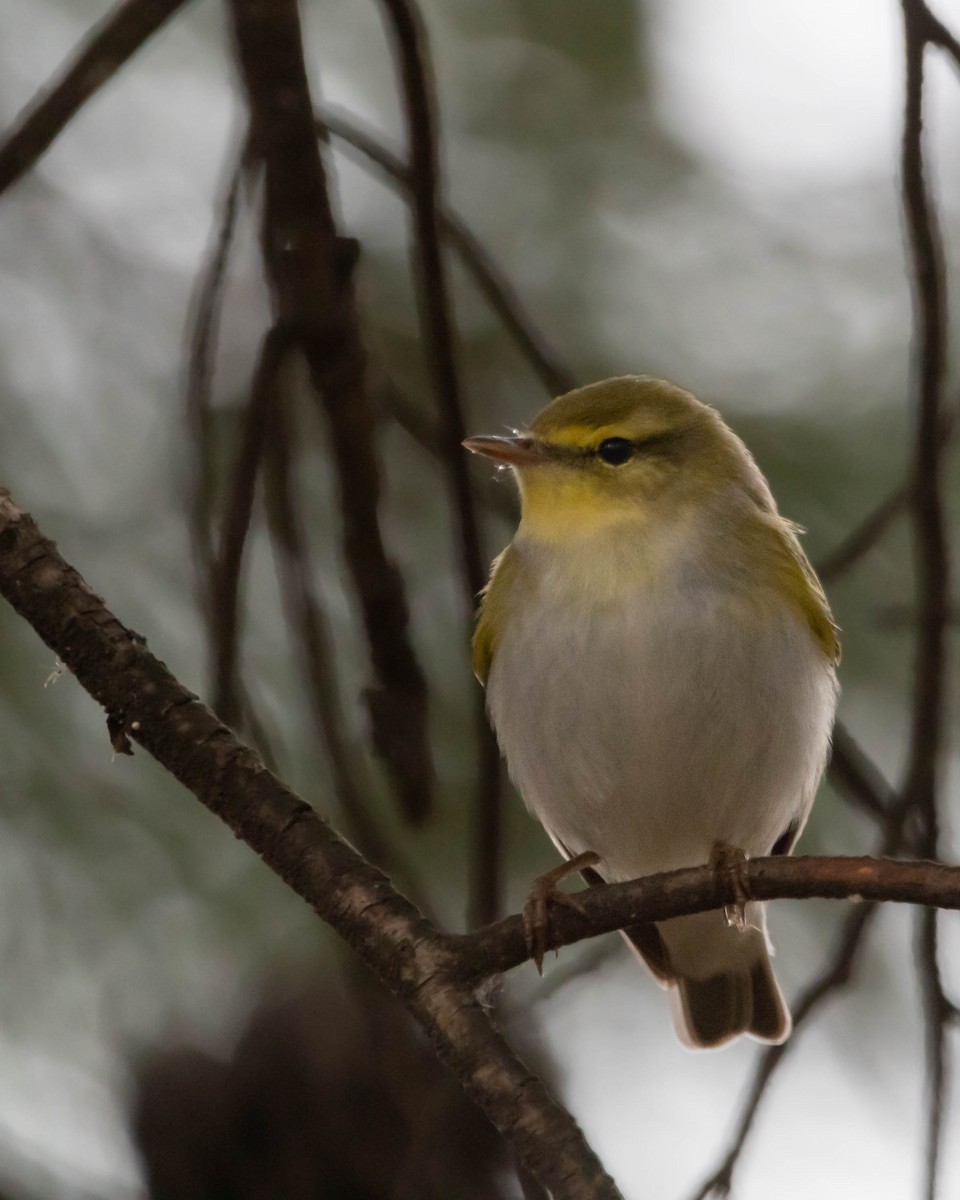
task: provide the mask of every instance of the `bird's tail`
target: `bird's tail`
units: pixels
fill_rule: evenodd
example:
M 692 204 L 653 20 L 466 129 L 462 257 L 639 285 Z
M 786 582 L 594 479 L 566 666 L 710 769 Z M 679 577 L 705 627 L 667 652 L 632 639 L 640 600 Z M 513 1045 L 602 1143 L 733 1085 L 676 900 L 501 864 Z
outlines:
M 669 955 L 671 973 L 677 988 L 672 990 L 674 1019 L 680 1039 L 691 1048 L 717 1047 L 741 1034 L 747 1034 L 758 1040 L 775 1044 L 785 1041 L 793 1023 L 771 966 L 762 905 L 749 903 L 746 908 L 746 928 L 740 929 L 728 924 L 722 912 L 710 912 L 659 923 L 658 930 Z

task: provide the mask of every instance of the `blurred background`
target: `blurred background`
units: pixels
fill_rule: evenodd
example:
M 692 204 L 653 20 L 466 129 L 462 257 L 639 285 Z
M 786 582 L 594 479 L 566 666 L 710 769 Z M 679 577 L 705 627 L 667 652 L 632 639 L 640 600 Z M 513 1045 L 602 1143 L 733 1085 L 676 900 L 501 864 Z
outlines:
M 667 376 L 717 406 L 754 451 L 785 513 L 807 528 L 806 549 L 817 563 L 903 479 L 910 449 L 910 302 L 897 183 L 903 84 L 901 17 L 895 0 L 565 0 L 422 0 L 437 74 L 447 201 L 478 237 L 569 374 L 580 382 L 631 371 Z M 0 608 L 0 1193 L 13 1199 L 146 1196 L 141 1151 L 178 1097 L 235 1086 L 256 1042 L 275 1082 L 300 1055 L 269 1040 L 280 1029 L 338 1040 L 342 1018 L 302 1013 L 340 1013 L 347 960 L 334 938 L 270 872 L 144 754 L 113 760 L 100 711 L 21 620 Z M 211 696 L 209 653 L 188 521 L 197 463 L 184 405 L 187 322 L 246 122 L 223 7 L 206 0 L 187 7 L 88 105 L 29 175 L 0 199 L 0 478 L 114 610 L 192 690 Z M 405 202 L 335 139 L 326 159 L 343 229 L 362 243 L 357 279 L 375 396 L 382 405 L 383 529 L 406 582 L 413 642 L 429 683 L 436 810 L 419 829 L 402 821 L 365 729 L 366 649 L 339 543 L 339 520 L 323 421 L 304 421 L 294 468 L 335 659 L 344 746 L 379 827 L 397 854 L 399 885 L 418 889 L 448 928 L 465 928 L 475 782 L 475 706 L 456 539 L 439 463 L 389 412 L 395 388 L 418 413 L 433 412 L 409 267 Z M 627 1198 L 692 1195 L 726 1146 L 760 1049 L 750 1042 L 694 1057 L 674 1040 L 660 990 L 613 937 L 561 952 L 540 981 L 529 964 L 505 981 L 503 1018 L 568 1103 Z M 763 1105 L 737 1177 L 738 1198 L 918 1194 L 922 1172 L 923 1066 L 911 912 L 888 906 L 873 924 L 852 980 L 799 1034 Z M 910 703 L 912 580 L 904 519 L 828 589 L 844 638 L 842 719 L 894 784 L 903 768 Z M 297 639 L 287 623 L 262 507 L 255 510 L 242 596 L 243 680 L 283 777 L 340 826 L 330 766 L 311 715 Z M 403 154 L 403 124 L 393 63 L 377 4 L 303 0 L 304 39 L 314 96 Z M 550 397 L 465 272 L 452 266 L 469 430 L 494 433 L 529 419 Z M 216 452 L 231 454 L 270 307 L 257 245 L 256 191 L 246 187 L 227 276 L 212 388 Z M 109 5 L 95 0 L 5 0 L 0 46 L 0 120 L 7 126 Z M 960 280 L 960 85 L 948 64 L 928 54 L 927 145 L 946 242 L 948 281 Z M 791 998 L 825 965 L 845 914 L 839 904 L 781 902 L 771 914 L 779 977 Z M 556 857 L 544 834 L 509 795 L 503 866 L 509 912 Z M 826 785 L 800 849 L 808 853 L 871 853 L 877 829 Z M 509 480 L 481 488 L 484 550 L 491 557 L 509 539 Z M 960 999 L 960 923 L 949 913 L 940 922 L 946 991 Z M 943 806 L 943 854 L 956 860 L 956 741 Z M 948 1118 L 941 1195 L 960 1195 L 960 1143 Z M 479 1131 L 490 1190 L 477 1195 L 520 1195 Z M 445 1181 L 436 1195 L 469 1196 L 466 1185 Z M 333 1068 L 318 1049 L 314 1082 Z

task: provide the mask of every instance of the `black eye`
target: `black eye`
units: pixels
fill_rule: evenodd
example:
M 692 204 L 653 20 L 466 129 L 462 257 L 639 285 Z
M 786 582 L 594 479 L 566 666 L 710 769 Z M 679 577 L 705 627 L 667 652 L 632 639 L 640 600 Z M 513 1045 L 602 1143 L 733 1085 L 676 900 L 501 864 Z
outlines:
M 616 467 L 624 464 L 634 455 L 634 445 L 629 439 L 614 437 L 602 441 L 597 450 L 598 456 L 605 462 Z

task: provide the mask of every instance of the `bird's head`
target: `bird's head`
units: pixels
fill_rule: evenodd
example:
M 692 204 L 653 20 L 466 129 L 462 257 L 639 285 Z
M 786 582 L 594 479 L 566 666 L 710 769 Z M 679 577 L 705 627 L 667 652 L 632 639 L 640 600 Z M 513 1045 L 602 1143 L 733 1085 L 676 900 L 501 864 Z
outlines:
M 539 539 L 554 541 L 595 534 L 625 522 L 658 522 L 688 513 L 734 490 L 767 512 L 774 508 L 766 483 L 740 439 L 733 434 L 716 411 L 674 385 L 650 377 L 628 376 L 592 384 L 555 399 L 535 417 L 525 432 L 512 437 L 474 437 L 463 443 L 468 449 L 511 467 L 517 476 L 522 502 L 521 531 Z

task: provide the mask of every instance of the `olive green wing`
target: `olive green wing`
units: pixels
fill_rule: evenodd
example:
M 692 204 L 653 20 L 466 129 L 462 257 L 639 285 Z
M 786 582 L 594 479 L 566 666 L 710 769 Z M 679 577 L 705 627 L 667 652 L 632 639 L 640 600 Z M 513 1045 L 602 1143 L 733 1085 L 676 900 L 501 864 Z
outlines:
M 481 684 L 486 684 L 497 646 L 498 639 L 508 615 L 509 598 L 514 592 L 519 574 L 517 554 L 511 544 L 493 562 L 490 580 L 482 593 L 477 623 L 472 642 L 472 658 L 474 671 Z
M 805 620 L 815 640 L 831 664 L 835 666 L 839 663 L 841 654 L 839 628 L 834 620 L 823 588 L 798 539 L 800 527 L 776 514 L 774 518 L 777 547 L 773 553 L 780 591 L 787 596 Z

